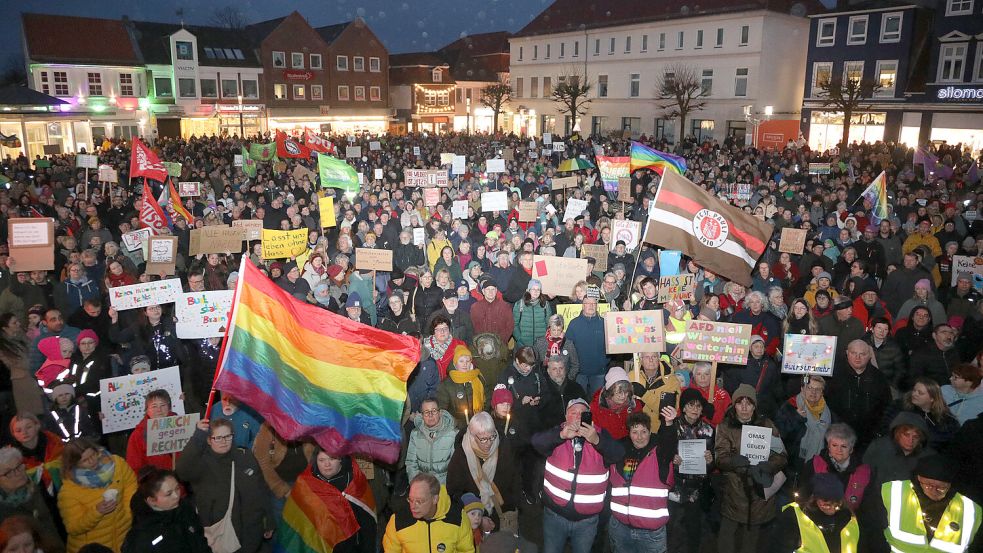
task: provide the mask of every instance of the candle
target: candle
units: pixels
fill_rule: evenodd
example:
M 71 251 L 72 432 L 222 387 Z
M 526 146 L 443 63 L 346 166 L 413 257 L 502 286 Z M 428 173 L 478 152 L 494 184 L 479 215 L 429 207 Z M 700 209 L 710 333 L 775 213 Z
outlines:
M 510 422 L 510 418 L 511 414 L 509 411 L 506 416 L 506 422 L 504 428 L 504 432 L 507 437 L 509 428 Z
M 467 407 L 465 407 L 464 410 L 464 412 L 466 420 L 466 424 L 469 424 L 469 411 Z

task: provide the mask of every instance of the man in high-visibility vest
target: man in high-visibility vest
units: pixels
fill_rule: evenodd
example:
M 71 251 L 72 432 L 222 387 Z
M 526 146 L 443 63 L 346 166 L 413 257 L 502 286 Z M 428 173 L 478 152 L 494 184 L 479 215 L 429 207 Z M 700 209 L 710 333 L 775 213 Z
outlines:
M 930 455 L 919 459 L 911 479 L 885 482 L 881 488 L 881 501 L 874 502 L 877 506 L 876 518 L 863 525 L 864 541 L 870 541 L 868 550 L 874 553 L 886 552 L 909 553 L 937 552 L 948 553 L 959 553 L 968 551 L 981 522 L 981 509 L 978 504 L 956 492 L 952 485 L 955 475 L 953 462 L 939 455 Z M 880 539 L 879 529 L 883 529 L 883 539 Z
M 808 498 L 800 498 L 799 502 L 786 505 L 776 521 L 772 551 L 779 552 L 822 553 L 857 553 L 860 533 L 857 521 L 850 510 L 844 505 L 844 485 L 836 475 L 828 473 L 819 473 L 814 475 L 810 482 L 811 493 Z

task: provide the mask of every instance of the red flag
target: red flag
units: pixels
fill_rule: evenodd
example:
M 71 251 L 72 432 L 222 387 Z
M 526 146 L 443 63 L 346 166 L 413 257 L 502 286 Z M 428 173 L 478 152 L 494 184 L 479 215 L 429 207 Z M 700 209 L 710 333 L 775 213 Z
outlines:
M 277 156 L 281 158 L 309 158 L 311 154 L 310 148 L 302 144 L 297 140 L 280 131 L 276 131 Z
M 771 226 L 713 196 L 684 177 L 672 171 L 665 171 L 654 204 L 650 210 L 645 241 L 672 249 L 680 250 L 693 258 L 696 263 L 738 283 L 748 286 L 752 284 L 751 271 L 766 248 L 772 233 Z
M 310 130 L 305 130 L 305 138 L 304 145 L 312 151 L 316 152 L 329 154 L 334 152 L 334 146 L 330 141 L 310 132 Z
M 149 185 L 145 180 L 143 190 L 142 205 L 139 218 L 142 228 L 150 228 L 153 234 L 157 234 L 163 229 L 168 227 L 164 212 L 158 203 L 154 198 Z
M 162 182 L 166 182 L 168 176 L 166 168 L 154 152 L 145 145 L 137 138 L 133 138 L 131 154 L 130 174 L 130 178 L 142 176 Z

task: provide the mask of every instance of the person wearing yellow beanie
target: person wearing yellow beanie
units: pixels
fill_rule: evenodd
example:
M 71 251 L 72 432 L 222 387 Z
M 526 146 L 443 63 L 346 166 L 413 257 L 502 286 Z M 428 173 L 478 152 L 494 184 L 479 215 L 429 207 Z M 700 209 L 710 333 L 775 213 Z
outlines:
M 448 378 L 443 380 L 438 388 L 437 397 L 439 406 L 452 414 L 455 419 L 455 425 L 460 429 L 465 427 L 470 417 L 485 408 L 485 384 L 480 371 L 476 370 L 472 362 L 472 354 L 466 346 L 458 344 L 453 351 L 453 365 L 448 373 Z

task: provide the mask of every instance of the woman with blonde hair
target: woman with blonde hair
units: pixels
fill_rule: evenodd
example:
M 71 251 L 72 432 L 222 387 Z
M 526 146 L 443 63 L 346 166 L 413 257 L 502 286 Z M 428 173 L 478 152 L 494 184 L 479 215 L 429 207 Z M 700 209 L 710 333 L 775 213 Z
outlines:
M 800 297 L 793 300 L 789 307 L 787 317 L 784 322 L 783 334 L 818 334 L 818 324 L 813 315 L 808 303 L 805 299 Z
M 939 384 L 930 378 L 921 377 L 916 379 L 911 390 L 904 395 L 902 403 L 905 411 L 909 411 L 923 417 L 928 428 L 928 445 L 937 451 L 942 453 L 959 428 L 959 422 L 951 413 L 944 399 Z

